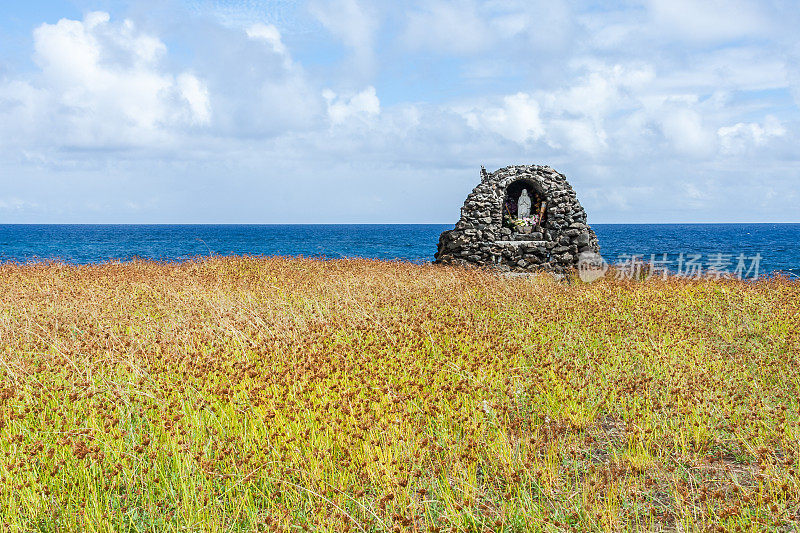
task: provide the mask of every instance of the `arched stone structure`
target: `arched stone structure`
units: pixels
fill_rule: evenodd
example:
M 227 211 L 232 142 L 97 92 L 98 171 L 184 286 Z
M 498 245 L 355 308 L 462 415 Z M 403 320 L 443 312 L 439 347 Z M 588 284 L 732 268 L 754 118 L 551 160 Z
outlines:
M 435 258 L 437 263 L 472 264 L 514 271 L 546 270 L 560 272 L 577 267 L 578 254 L 588 252 L 599 253 L 598 241 L 594 232 L 586 223 L 586 215 L 566 177 L 547 166 L 530 165 L 505 167 L 490 174 L 481 168 L 481 181 L 468 196 L 461 210 L 461 217 L 454 229 L 441 234 Z M 521 184 L 528 187 L 532 202 L 531 213 L 543 215 L 534 228 L 514 226 L 508 219 L 515 219 L 516 213 L 508 213 L 507 195 L 510 187 L 514 195 Z

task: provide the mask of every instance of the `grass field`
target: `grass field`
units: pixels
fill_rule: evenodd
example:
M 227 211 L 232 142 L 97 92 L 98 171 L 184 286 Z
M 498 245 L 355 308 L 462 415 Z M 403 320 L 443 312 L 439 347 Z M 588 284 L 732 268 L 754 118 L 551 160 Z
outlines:
M 0 266 L 0 521 L 2 531 L 526 531 L 651 529 L 680 530 L 790 530 L 800 525 L 798 476 L 800 379 L 800 284 L 778 279 L 748 283 L 735 281 L 555 282 L 550 278 L 508 279 L 477 271 L 402 263 L 355 260 L 219 258 L 176 264 L 142 262 L 76 267 L 59 264 Z

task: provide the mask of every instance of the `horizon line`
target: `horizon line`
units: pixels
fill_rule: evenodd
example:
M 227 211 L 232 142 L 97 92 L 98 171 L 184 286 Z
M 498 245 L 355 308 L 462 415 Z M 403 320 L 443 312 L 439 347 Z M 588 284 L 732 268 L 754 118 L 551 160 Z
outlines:
M 443 225 L 455 225 L 455 223 L 433 222 L 0 222 L 0 226 L 387 226 L 391 225 L 398 226 L 404 225 L 408 226 Z M 589 226 L 608 225 L 768 225 L 772 224 L 789 225 L 800 224 L 800 221 L 792 222 L 783 221 L 751 222 L 682 222 L 602 222 L 588 223 Z

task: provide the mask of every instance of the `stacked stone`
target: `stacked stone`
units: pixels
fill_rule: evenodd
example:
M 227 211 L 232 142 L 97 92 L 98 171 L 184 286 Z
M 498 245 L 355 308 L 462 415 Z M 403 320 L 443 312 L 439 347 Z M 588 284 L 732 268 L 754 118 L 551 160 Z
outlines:
M 461 210 L 461 217 L 454 229 L 441 234 L 434 262 L 446 264 L 470 264 L 491 267 L 507 271 L 533 271 L 540 270 L 562 272 L 576 267 L 579 253 L 599 253 L 597 236 L 587 224 L 586 213 L 578 201 L 575 192 L 564 176 L 548 166 L 507 166 L 490 174 L 481 168 L 481 181 L 468 196 Z M 523 179 L 547 205 L 543 223 L 532 233 L 523 235 L 503 226 L 503 207 L 508 185 Z

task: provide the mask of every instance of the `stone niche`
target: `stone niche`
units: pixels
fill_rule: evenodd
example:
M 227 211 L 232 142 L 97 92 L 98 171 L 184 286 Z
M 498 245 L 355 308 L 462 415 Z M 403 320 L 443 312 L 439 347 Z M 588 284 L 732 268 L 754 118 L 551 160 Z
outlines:
M 461 217 L 454 229 L 441 233 L 435 259 L 436 263 L 486 266 L 506 271 L 524 272 L 533 271 L 548 271 L 561 273 L 577 267 L 579 253 L 599 253 L 598 239 L 588 224 L 586 214 L 565 176 L 547 166 L 528 165 L 506 167 L 489 174 L 481 167 L 481 181 L 468 196 L 461 210 Z M 525 189 L 530 202 L 524 200 L 518 205 Z M 520 217 L 529 211 L 530 218 Z

